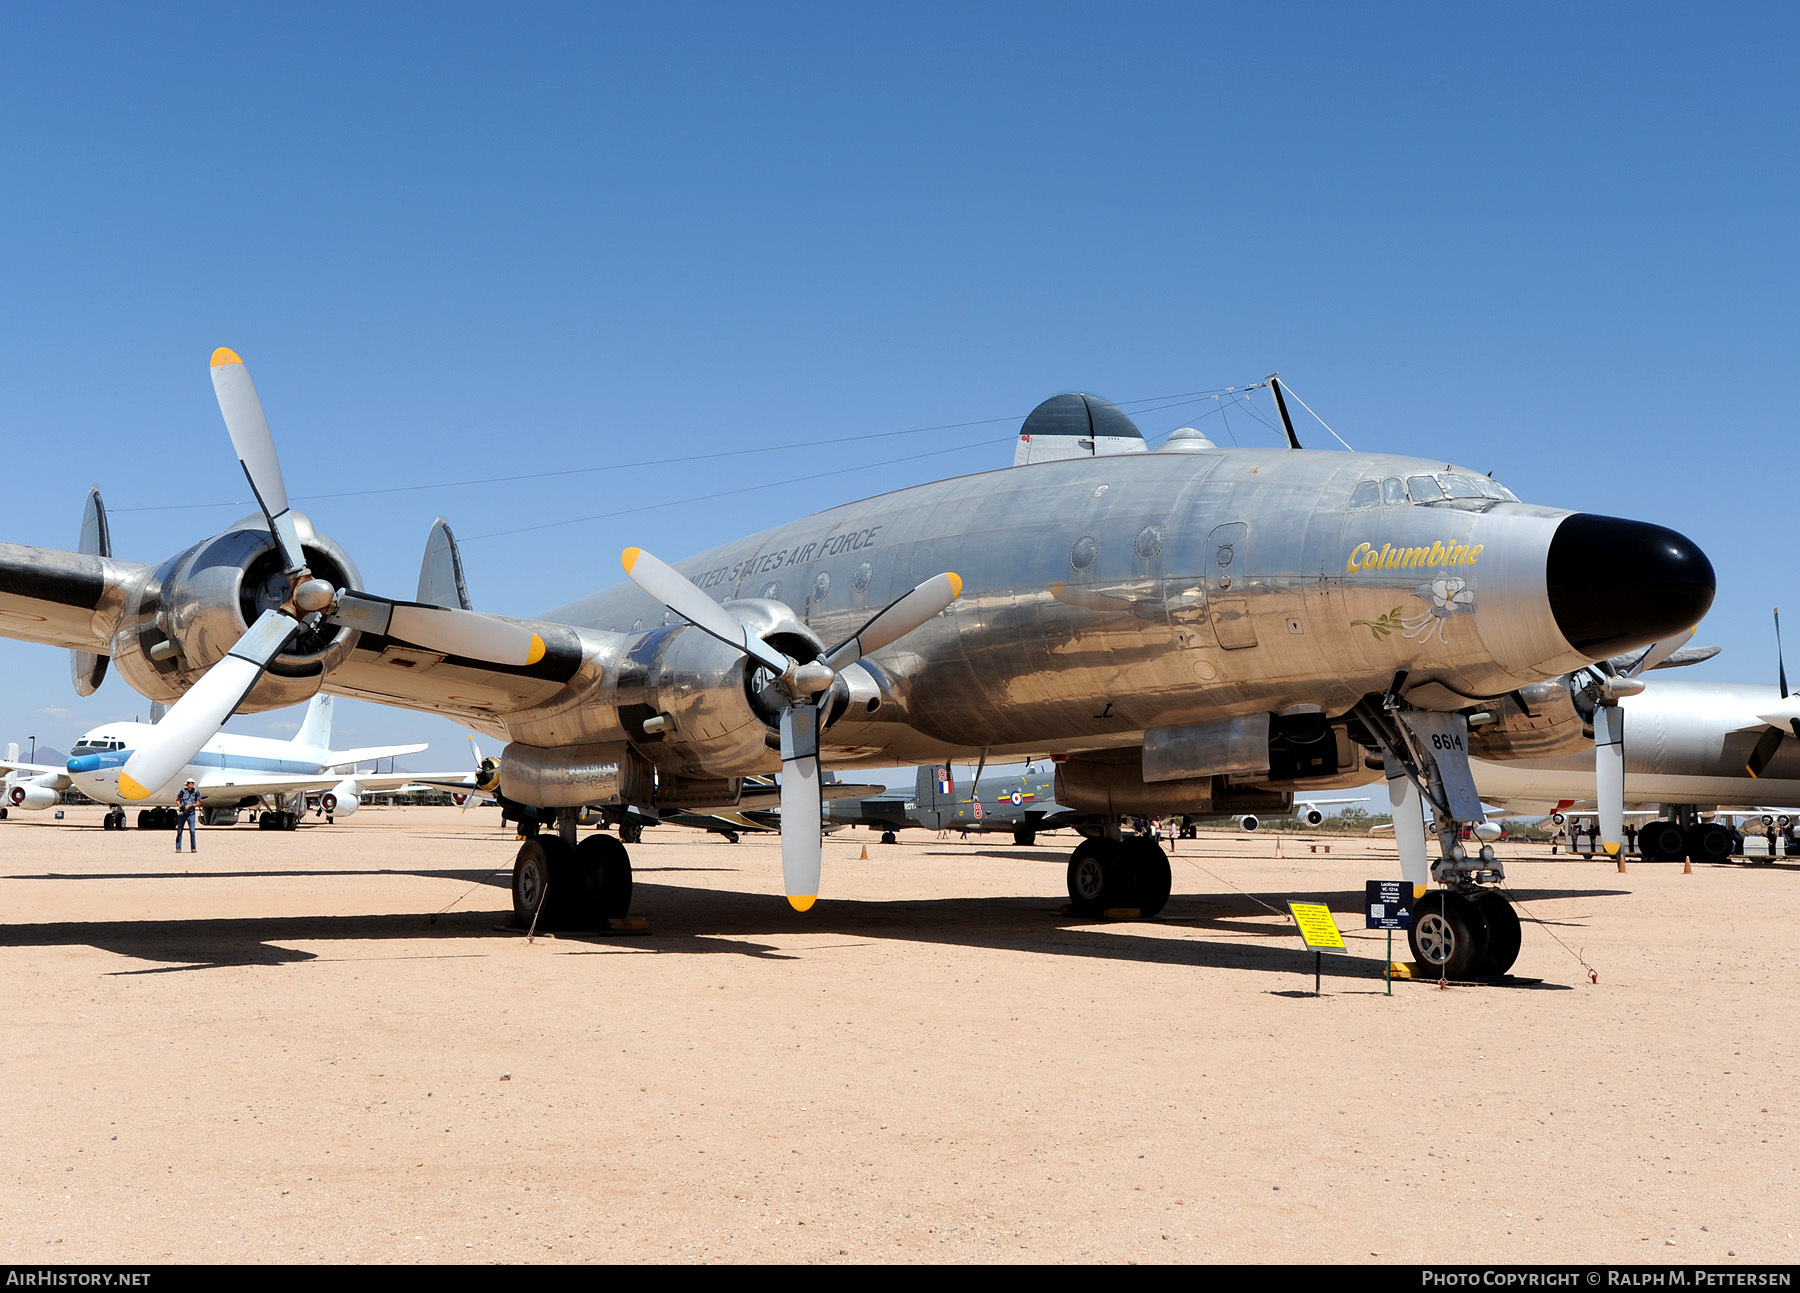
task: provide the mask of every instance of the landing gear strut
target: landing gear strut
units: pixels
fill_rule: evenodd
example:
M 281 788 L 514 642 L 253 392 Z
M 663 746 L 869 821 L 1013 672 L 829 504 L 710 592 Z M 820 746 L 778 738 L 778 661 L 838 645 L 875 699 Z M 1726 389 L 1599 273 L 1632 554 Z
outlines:
M 1154 917 L 1166 907 L 1172 889 L 1172 875 L 1167 855 L 1156 841 L 1146 835 L 1117 839 L 1086 839 L 1075 850 L 1068 865 L 1067 884 L 1071 907 L 1077 915 L 1098 916 L 1111 909 L 1135 908 L 1142 917 Z

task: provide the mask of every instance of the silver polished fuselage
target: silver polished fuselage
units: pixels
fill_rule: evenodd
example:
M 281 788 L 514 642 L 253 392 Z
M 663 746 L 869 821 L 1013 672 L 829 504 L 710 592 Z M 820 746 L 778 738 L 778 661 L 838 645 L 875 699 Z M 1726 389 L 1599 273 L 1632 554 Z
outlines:
M 1758 779 L 1750 777 L 1744 767 L 1765 727 L 1756 716 L 1773 708 L 1780 696 L 1775 686 L 1663 679 L 1651 674 L 1642 693 L 1624 698 L 1625 802 L 1634 808 L 1679 805 L 1703 808 L 1800 807 L 1800 741 L 1786 739 Z M 1521 811 L 1549 811 L 1559 804 L 1592 805 L 1596 793 L 1594 756 L 1591 749 L 1564 757 L 1506 762 L 1470 761 L 1483 800 Z
M 1308 705 L 1338 715 L 1406 669 L 1410 688 L 1433 680 L 1458 697 L 1495 696 L 1587 663 L 1561 634 L 1546 597 L 1546 557 L 1553 532 L 1570 513 L 1513 502 L 1482 503 L 1483 510 L 1409 504 L 1348 508 L 1358 481 L 1445 471 L 1445 464 L 1391 456 L 1283 450 L 1234 450 L 1123 455 L 1030 465 L 928 484 L 845 505 L 676 563 L 681 571 L 715 598 L 784 602 L 813 637 L 832 644 L 925 577 L 951 570 L 963 577 L 963 597 L 944 614 L 872 658 L 882 693 L 874 713 L 856 704 L 826 734 L 834 763 L 917 762 L 957 755 L 1038 755 L 1138 745 L 1149 728 Z M 683 631 L 681 621 L 628 583 L 547 613 L 545 619 L 624 638 L 626 655 L 645 653 L 652 635 Z M 605 684 L 589 706 L 563 707 L 547 723 L 523 714 L 505 723 L 512 738 L 560 743 L 621 738 Z

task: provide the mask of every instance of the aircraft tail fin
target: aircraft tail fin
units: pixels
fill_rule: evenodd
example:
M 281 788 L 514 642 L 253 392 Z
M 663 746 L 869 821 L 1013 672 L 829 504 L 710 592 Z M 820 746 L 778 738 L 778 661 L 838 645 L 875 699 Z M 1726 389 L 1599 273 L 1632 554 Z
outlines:
M 447 521 L 440 516 L 434 523 L 430 531 L 421 567 L 416 600 L 421 603 L 453 609 L 472 610 L 459 549 Z
M 17 742 L 11 742 L 6 746 L 5 753 L 5 758 L 8 763 L 16 763 L 19 758 L 19 747 Z
M 168 710 L 168 706 L 159 701 L 152 701 L 150 706 L 149 719 L 152 725 L 159 723 Z
M 334 697 L 317 693 L 309 703 L 303 720 L 295 738 L 295 744 L 307 747 L 323 749 L 330 749 L 333 705 Z

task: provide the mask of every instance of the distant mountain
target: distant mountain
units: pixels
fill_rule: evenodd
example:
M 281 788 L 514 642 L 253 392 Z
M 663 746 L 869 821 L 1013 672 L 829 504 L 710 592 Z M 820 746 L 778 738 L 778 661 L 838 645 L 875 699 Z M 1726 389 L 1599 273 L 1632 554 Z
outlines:
M 53 747 L 40 743 L 35 747 L 35 756 L 31 744 L 29 740 L 18 742 L 20 759 L 46 766 L 60 766 L 65 765 L 69 757 L 66 753 Z M 4 753 L 4 743 L 0 743 L 0 753 Z

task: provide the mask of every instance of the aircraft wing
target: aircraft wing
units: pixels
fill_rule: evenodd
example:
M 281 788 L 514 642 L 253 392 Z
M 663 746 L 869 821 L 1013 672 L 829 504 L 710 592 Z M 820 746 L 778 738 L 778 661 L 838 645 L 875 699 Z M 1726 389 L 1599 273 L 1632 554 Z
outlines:
M 334 769 L 417 753 L 428 749 L 427 742 L 409 745 L 359 748 L 341 751 L 330 751 L 331 761 L 327 766 Z
M 203 798 L 230 793 L 240 795 L 289 794 L 306 791 L 331 789 L 343 780 L 343 776 L 334 774 L 310 777 L 289 777 L 241 773 L 233 771 L 223 771 L 200 778 L 196 785 Z
M 0 631 L 8 637 L 99 654 L 110 654 L 112 627 L 121 610 L 124 586 L 147 568 L 141 563 L 20 544 L 0 543 Z
M 17 771 L 29 773 L 36 775 L 51 774 L 62 774 L 66 772 L 66 768 L 62 766 L 41 765 L 21 762 L 11 762 L 0 760 L 0 772 L 11 771 Z

